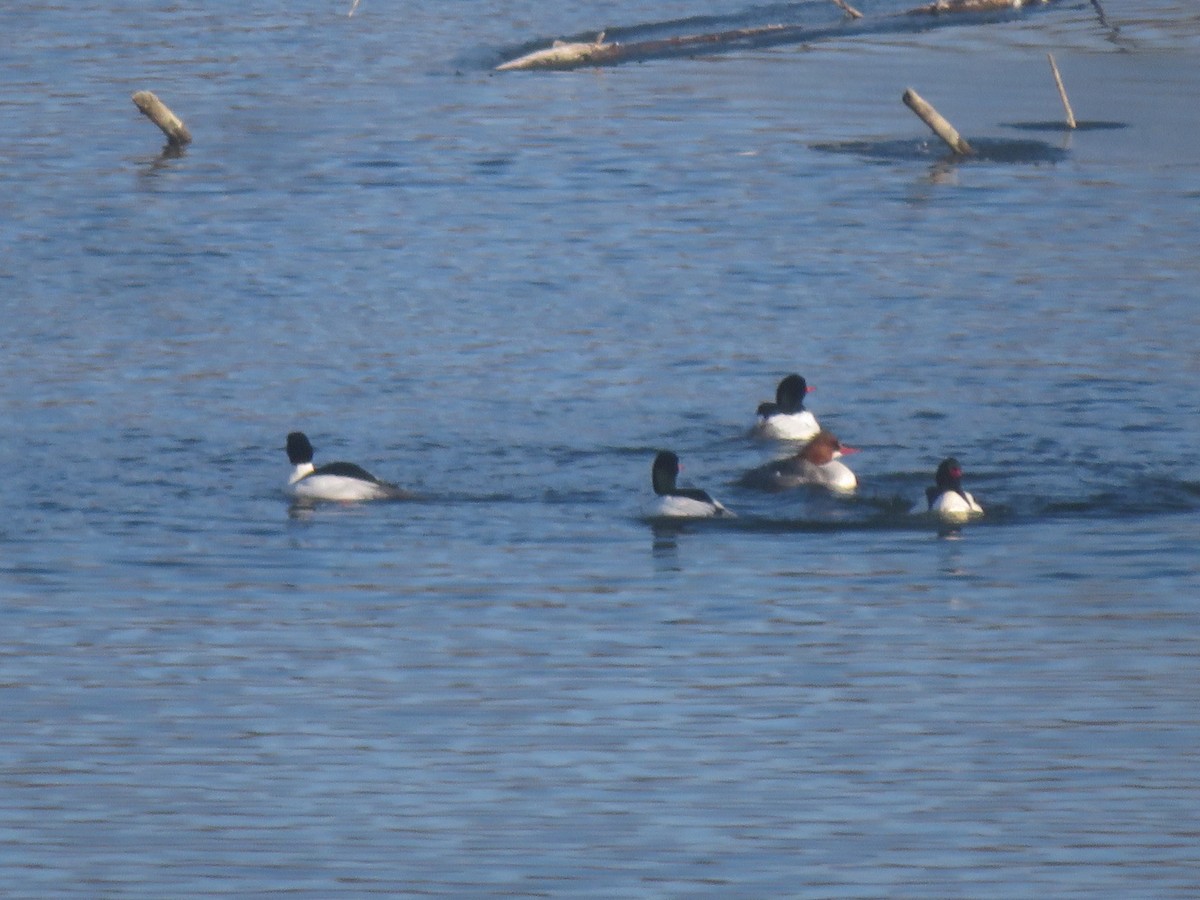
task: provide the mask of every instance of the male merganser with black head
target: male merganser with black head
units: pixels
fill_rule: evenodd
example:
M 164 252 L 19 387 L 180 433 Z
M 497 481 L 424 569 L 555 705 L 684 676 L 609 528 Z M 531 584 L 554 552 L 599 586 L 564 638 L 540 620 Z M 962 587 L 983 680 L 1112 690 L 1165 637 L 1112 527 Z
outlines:
M 758 419 L 754 429 L 756 435 L 767 438 L 797 441 L 806 441 L 813 438 L 821 429 L 814 415 L 803 407 L 805 395 L 812 390 L 800 375 L 794 373 L 786 376 L 778 383 L 775 401 L 761 403 L 757 410 Z
M 652 514 L 656 516 L 702 518 L 718 516 L 733 516 L 734 514 L 703 490 L 695 489 L 681 489 L 676 487 L 676 480 L 681 467 L 677 455 L 670 451 L 662 451 L 657 454 L 652 467 L 652 483 L 655 494 L 659 497 Z
M 964 521 L 973 516 L 983 516 L 984 511 L 971 494 L 962 488 L 962 468 L 954 457 L 943 459 L 935 472 L 935 485 L 926 489 L 927 511 L 947 521 Z
M 855 448 L 846 447 L 829 431 L 819 431 L 796 455 L 774 461 L 749 472 L 742 480 L 743 484 L 768 490 L 783 490 L 806 485 L 821 487 L 837 493 L 851 493 L 857 488 L 857 479 L 854 473 L 840 460 L 843 456 L 858 452 Z
M 288 492 L 298 499 L 309 500 L 354 501 L 403 498 L 408 495 L 396 486 L 380 480 L 356 464 L 343 462 L 334 462 L 317 467 L 313 465 L 313 447 L 306 435 L 300 431 L 288 434 L 286 448 L 293 470 L 287 486 Z

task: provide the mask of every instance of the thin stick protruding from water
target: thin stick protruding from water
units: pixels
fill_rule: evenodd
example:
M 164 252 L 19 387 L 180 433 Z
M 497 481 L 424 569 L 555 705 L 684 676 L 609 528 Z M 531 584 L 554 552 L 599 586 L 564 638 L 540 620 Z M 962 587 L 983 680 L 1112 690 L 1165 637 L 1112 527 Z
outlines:
M 833 0 L 833 2 L 853 19 L 859 19 L 863 18 L 863 14 L 852 6 L 845 0 Z
M 1097 14 L 1100 24 L 1105 28 L 1115 32 L 1119 31 L 1119 27 L 1110 25 L 1099 0 L 1091 0 L 1091 3 Z
M 348 13 L 348 17 L 352 17 L 354 14 L 359 4 L 360 0 L 353 0 L 353 3 Z
M 956 154 L 962 156 L 971 156 L 975 152 L 968 142 L 955 130 L 953 126 L 911 88 L 904 91 L 903 102 Z
M 1066 122 L 1068 129 L 1076 129 L 1077 122 L 1068 98 L 1062 78 L 1052 53 L 1047 53 L 1048 58 L 1059 95 L 1065 111 L 1066 118 Z
M 131 99 L 141 112 L 163 131 L 167 138 L 169 147 L 179 149 L 191 142 L 192 136 L 182 120 L 176 115 L 151 91 L 140 91 L 133 94 Z

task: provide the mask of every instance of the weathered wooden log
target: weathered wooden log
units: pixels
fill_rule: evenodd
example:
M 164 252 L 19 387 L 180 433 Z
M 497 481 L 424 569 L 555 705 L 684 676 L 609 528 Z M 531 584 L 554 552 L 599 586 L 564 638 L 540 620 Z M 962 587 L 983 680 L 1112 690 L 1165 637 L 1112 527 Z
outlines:
M 557 40 L 548 48 L 532 52 L 504 63 L 496 67 L 497 71 L 532 69 L 556 69 L 571 68 L 606 61 L 614 57 L 621 45 L 617 43 L 605 44 L 604 39 L 605 35 L 602 31 L 594 42 L 566 42 Z
M 166 136 L 170 147 L 181 148 L 192 141 L 192 136 L 182 120 L 171 111 L 155 94 L 149 91 L 139 91 L 132 95 L 132 100 L 139 110 L 160 128 Z
M 1048 53 L 1047 55 L 1051 69 L 1059 95 L 1065 111 L 1066 118 L 1066 122 L 1068 129 L 1076 129 L 1077 123 L 1065 89 L 1064 84 L 1052 53 Z
M 741 46 L 760 47 L 840 36 L 845 33 L 845 23 L 836 26 L 816 27 L 787 24 L 775 24 L 625 43 L 605 41 L 603 31 L 595 41 L 554 41 L 551 46 L 530 52 L 497 65 L 496 71 L 550 69 L 563 70 L 686 54 L 709 47 L 726 50 Z M 871 25 L 881 29 L 905 16 L 921 14 L 947 14 L 1019 9 L 1030 0 L 939 0 L 933 3 L 900 13 L 870 18 Z M 855 10 L 842 0 L 833 0 L 852 15 Z M 1044 4 L 1052 0 L 1038 0 Z
M 531 52 L 496 66 L 497 71 L 541 69 L 568 69 L 657 55 L 680 53 L 712 45 L 733 45 L 740 41 L 750 41 L 769 38 L 782 39 L 796 39 L 812 30 L 799 26 L 775 24 L 764 26 L 682 36 L 624 44 L 616 42 L 606 43 L 602 31 L 595 42 L 570 42 L 556 41 L 548 48 Z
M 930 14 L 935 15 L 947 13 L 989 12 L 1007 9 L 1018 9 L 1027 4 L 1025 0 L 935 0 L 935 2 L 909 10 L 907 14 L 912 15 Z M 1042 3 L 1049 0 L 1041 0 Z
M 971 156 L 975 152 L 970 145 L 954 128 L 949 122 L 945 119 L 928 103 L 909 87 L 903 95 L 903 102 L 956 154 L 962 156 Z
M 863 18 L 863 14 L 844 0 L 833 0 L 833 2 L 849 16 L 854 19 L 859 19 Z

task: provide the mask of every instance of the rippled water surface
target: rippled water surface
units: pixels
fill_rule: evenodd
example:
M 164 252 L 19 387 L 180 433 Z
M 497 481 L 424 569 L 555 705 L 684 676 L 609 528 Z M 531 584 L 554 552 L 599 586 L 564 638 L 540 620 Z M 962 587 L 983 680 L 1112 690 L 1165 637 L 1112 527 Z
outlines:
M 0 9 L 0 377 L 6 465 L 0 500 L 0 853 L 8 896 L 1108 897 L 1200 895 L 1200 427 L 1197 423 L 1200 139 L 1188 99 L 1200 95 L 1200 19 L 1190 3 L 1121 2 L 1052 4 L 1015 19 L 831 33 L 813 41 L 562 73 L 491 73 L 513 49 L 610 27 L 638 34 L 696 15 L 838 23 L 832 3 L 730 8 L 616 3 L 359 4 L 184 4 L 32 1 Z M 816 386 L 808 405 L 849 444 L 861 485 L 854 498 L 755 493 L 736 482 L 772 452 L 747 437 L 755 408 L 790 370 Z M 418 493 L 414 502 L 291 509 L 283 495 L 286 432 L 306 430 L 321 460 L 352 459 Z M 645 520 L 651 459 L 664 446 L 683 456 L 685 482 L 706 487 L 740 515 L 670 528 Z M 910 514 L 941 457 L 955 453 L 988 517 L 949 534 Z M 987 153 L 949 161 L 899 98 L 914 86 Z M 128 98 L 152 88 L 186 120 L 196 140 L 181 156 L 160 155 L 161 137 Z M 1045 54 L 1054 52 L 1085 130 L 1065 134 Z M 903 10 L 904 3 L 860 4 L 869 17 Z

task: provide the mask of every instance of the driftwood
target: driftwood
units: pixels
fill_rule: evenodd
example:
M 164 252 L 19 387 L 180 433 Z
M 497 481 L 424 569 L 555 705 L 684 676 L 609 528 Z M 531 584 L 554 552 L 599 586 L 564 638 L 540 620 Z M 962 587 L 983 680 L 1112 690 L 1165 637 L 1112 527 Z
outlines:
M 914 91 L 910 88 L 906 90 L 903 96 L 903 101 L 916 115 L 922 119 L 938 137 L 942 139 L 953 152 L 960 156 L 968 156 L 973 154 L 974 150 L 966 140 L 929 104 Z
M 1077 122 L 1068 98 L 1063 81 L 1052 53 L 1048 53 L 1047 55 L 1055 83 L 1062 103 L 1065 111 L 1067 128 L 1074 130 L 1077 126 Z
M 497 66 L 496 71 L 505 71 L 519 69 L 562 69 L 609 61 L 616 58 L 616 54 L 623 45 L 603 42 L 605 36 L 602 31 L 594 42 L 565 42 L 557 40 L 548 48 L 532 52 Z
M 989 12 L 1020 8 L 1026 4 L 1025 0 L 935 0 L 935 2 L 909 10 L 907 14 L 911 15 L 956 13 Z M 1050 0 L 1038 0 L 1044 4 Z
M 767 38 L 797 39 L 807 31 L 806 27 L 780 24 L 682 36 L 623 44 L 617 42 L 605 43 L 603 31 L 595 42 L 568 42 L 556 41 L 548 48 L 532 52 L 497 66 L 496 71 L 540 69 L 568 69 L 619 61 L 669 52 L 679 52 L 711 45 L 729 45 L 745 40 Z
M 834 0 L 832 1 L 849 16 L 854 19 L 859 19 L 863 18 L 863 14 L 844 0 Z
M 139 91 L 132 95 L 132 100 L 139 110 L 161 129 L 167 138 L 169 148 L 179 149 L 191 142 L 192 136 L 182 120 L 171 111 L 155 94 L 149 91 Z
M 668 55 L 681 54 L 708 46 L 729 47 L 741 44 L 759 46 L 797 42 L 820 32 L 807 26 L 778 24 L 760 26 L 626 43 L 606 42 L 602 31 L 595 41 L 569 42 L 557 40 L 549 47 L 532 51 L 496 66 L 497 71 L 550 69 L 565 70 Z M 989 12 L 1021 9 L 1029 0 L 939 0 L 933 3 L 893 15 L 871 19 L 873 23 L 907 16 Z M 844 0 L 833 0 L 853 18 L 862 17 Z M 1044 4 L 1051 0 L 1034 0 Z

